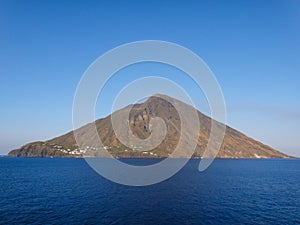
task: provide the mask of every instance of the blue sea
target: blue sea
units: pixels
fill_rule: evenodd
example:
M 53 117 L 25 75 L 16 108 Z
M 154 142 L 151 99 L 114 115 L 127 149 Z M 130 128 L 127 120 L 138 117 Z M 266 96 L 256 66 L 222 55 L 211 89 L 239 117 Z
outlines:
M 223 159 L 218 159 L 204 172 L 198 172 L 199 159 L 192 159 L 179 173 L 167 180 L 158 184 L 144 187 L 133 187 L 116 184 L 100 176 L 90 168 L 84 159 L 40 158 L 10 158 L 2 157 L 0 161 L 0 224 L 300 224 L 300 160 L 294 159 L 241 159 L 237 160 Z M 128 163 L 146 164 L 155 163 L 155 159 L 127 159 Z

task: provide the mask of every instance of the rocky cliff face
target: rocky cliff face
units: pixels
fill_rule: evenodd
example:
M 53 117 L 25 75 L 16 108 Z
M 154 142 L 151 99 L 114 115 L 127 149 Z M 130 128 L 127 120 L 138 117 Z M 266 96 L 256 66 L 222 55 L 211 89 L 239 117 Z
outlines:
M 163 141 L 154 149 L 150 151 L 143 151 L 143 149 L 139 149 L 135 146 L 128 147 L 122 144 L 116 136 L 111 121 L 111 115 L 105 118 L 95 121 L 99 137 L 100 137 L 104 146 L 97 146 L 96 135 L 91 132 L 91 124 L 87 124 L 76 131 L 79 135 L 81 146 L 78 146 L 75 140 L 73 131 L 59 137 L 43 142 L 30 143 L 20 148 L 10 152 L 8 156 L 29 157 L 80 157 L 90 151 L 95 152 L 99 151 L 103 148 L 107 149 L 114 157 L 168 157 L 177 146 L 180 136 L 180 117 L 172 103 L 180 101 L 167 97 L 169 100 L 167 101 L 159 96 L 152 96 L 144 103 L 134 105 L 129 114 L 127 124 L 130 128 L 133 135 L 141 139 L 145 139 L 151 135 L 151 129 L 150 119 L 157 117 L 163 119 L 166 125 L 166 135 Z M 222 158 L 287 158 L 290 157 L 270 147 L 250 138 L 238 131 L 227 126 L 223 143 L 217 157 Z M 198 111 L 200 127 L 200 131 L 196 149 L 194 153 L 194 157 L 201 157 L 207 144 L 211 128 L 211 119 Z M 125 124 L 121 123 L 115 129 L 122 129 Z M 119 113 L 126 109 L 127 107 L 117 112 L 114 113 Z M 192 106 L 186 105 L 187 108 Z

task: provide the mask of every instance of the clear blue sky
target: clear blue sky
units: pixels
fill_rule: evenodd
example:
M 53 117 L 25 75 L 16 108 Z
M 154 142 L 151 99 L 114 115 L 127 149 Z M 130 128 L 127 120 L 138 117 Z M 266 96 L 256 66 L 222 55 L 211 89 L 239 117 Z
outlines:
M 133 41 L 153 39 L 175 42 L 192 50 L 204 60 L 215 74 L 222 88 L 228 109 L 228 124 L 252 137 L 272 146 L 286 153 L 300 156 L 300 2 L 283 0 L 279 1 L 133 1 L 109 1 L 105 2 L 81 1 L 10 1 L 0 1 L 0 123 L 0 154 L 6 154 L 10 149 L 18 147 L 30 141 L 45 140 L 64 133 L 72 129 L 72 104 L 76 87 L 83 73 L 95 59 L 110 49 L 122 44 Z M 111 82 L 109 90 L 117 90 L 126 81 L 117 78 Z M 174 80 L 188 86 L 190 82 L 174 76 Z M 98 115 L 102 116 L 108 113 L 104 107 L 100 108 Z M 198 105 L 201 110 L 202 97 L 200 93 Z M 197 98 L 198 93 L 191 88 L 192 95 Z

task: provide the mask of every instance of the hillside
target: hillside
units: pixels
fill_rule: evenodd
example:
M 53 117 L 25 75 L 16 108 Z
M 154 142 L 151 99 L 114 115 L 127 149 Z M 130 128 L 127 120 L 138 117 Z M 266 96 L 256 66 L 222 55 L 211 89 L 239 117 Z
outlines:
M 137 137 L 144 139 L 150 136 L 149 122 L 151 118 L 159 117 L 165 121 L 167 131 L 165 139 L 154 149 L 150 151 L 144 151 L 133 146 L 129 148 L 125 146 L 119 141 L 114 132 L 111 121 L 111 115 L 105 118 L 99 119 L 95 121 L 98 133 L 104 146 L 96 146 L 96 135 L 91 133 L 91 124 L 87 124 L 76 131 L 80 134 L 81 143 L 85 143 L 78 147 L 74 137 L 73 131 L 67 133 L 63 135 L 44 142 L 36 142 L 27 144 L 18 149 L 10 151 L 8 156 L 25 157 L 81 157 L 88 152 L 101 152 L 102 147 L 106 149 L 115 157 L 144 157 L 168 157 L 170 153 L 174 150 L 179 140 L 180 119 L 178 114 L 172 103 L 181 101 L 168 97 L 169 101 L 164 100 L 157 95 L 149 98 L 146 102 L 139 104 L 135 104 L 132 108 L 129 115 L 128 123 L 133 134 Z M 219 158 L 287 158 L 290 157 L 274 149 L 247 136 L 236 130 L 226 126 L 226 132 L 222 146 L 217 156 Z M 196 149 L 194 153 L 194 157 L 201 157 L 207 144 L 210 132 L 211 118 L 210 118 L 198 111 L 198 115 L 200 124 L 200 132 Z M 123 125 L 121 122 L 117 129 L 121 129 Z M 127 107 L 118 112 L 129 109 Z M 186 105 L 187 108 L 192 106 Z

